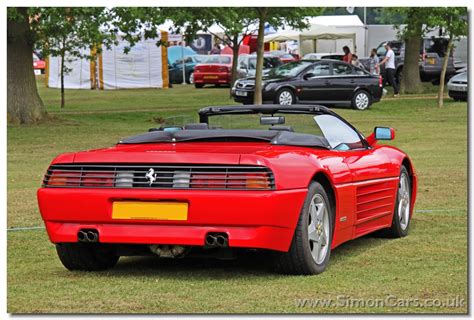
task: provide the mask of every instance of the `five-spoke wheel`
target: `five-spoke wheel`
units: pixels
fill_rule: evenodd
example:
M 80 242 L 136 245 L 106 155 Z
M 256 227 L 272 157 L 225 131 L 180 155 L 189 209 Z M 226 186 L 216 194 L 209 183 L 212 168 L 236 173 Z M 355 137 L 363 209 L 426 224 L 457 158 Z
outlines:
M 327 255 L 329 242 L 329 220 L 327 206 L 323 198 L 320 194 L 315 194 L 311 201 L 309 210 L 308 231 L 308 237 L 311 253 L 314 260 L 317 264 L 321 264 Z

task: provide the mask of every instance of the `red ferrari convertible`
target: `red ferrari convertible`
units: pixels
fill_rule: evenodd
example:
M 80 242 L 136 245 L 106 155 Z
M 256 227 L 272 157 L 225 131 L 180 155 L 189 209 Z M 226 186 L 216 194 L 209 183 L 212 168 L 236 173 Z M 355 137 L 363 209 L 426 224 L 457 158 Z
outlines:
M 212 254 L 239 252 L 247 248 L 271 250 L 275 265 L 281 272 L 295 274 L 318 274 L 326 269 L 332 249 L 343 243 L 378 230 L 395 237 L 407 236 L 416 196 L 417 178 L 411 159 L 395 147 L 378 144 L 378 140 L 394 139 L 394 129 L 376 126 L 373 133 L 365 137 L 333 111 L 321 106 L 249 105 L 241 106 L 210 107 L 199 110 L 199 123 L 156 128 L 147 133 L 122 140 L 115 147 L 60 155 L 50 165 L 38 194 L 39 207 L 50 239 L 56 246 L 60 261 L 69 270 L 101 270 L 113 267 L 121 255 L 157 255 L 161 257 L 179 257 L 205 252 Z M 222 125 L 231 125 L 233 129 L 224 129 Z M 240 124 L 244 129 L 234 128 Z

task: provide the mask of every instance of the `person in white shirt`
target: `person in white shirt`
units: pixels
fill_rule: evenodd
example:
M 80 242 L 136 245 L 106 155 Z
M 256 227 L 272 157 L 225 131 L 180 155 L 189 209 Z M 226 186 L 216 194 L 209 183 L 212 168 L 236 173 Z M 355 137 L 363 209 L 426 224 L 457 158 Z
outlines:
M 384 46 L 387 51 L 386 50 L 386 55 L 384 59 L 377 65 L 379 66 L 385 63 L 386 77 L 387 79 L 394 91 L 394 96 L 399 96 L 399 89 L 395 79 L 395 55 L 389 44 L 390 43 L 385 43 Z

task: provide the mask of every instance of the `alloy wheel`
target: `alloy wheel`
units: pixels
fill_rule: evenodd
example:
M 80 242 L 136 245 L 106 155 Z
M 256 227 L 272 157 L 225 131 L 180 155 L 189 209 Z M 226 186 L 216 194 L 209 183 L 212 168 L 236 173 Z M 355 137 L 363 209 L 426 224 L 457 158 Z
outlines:
M 398 212 L 400 223 L 402 230 L 404 230 L 408 227 L 410 210 L 410 195 L 409 184 L 407 174 L 403 173 L 400 178 L 398 193 Z
M 286 91 L 282 91 L 279 96 L 279 104 L 282 105 L 292 105 L 293 101 L 293 97 L 291 93 L 291 92 L 284 90 Z
M 368 107 L 369 103 L 369 99 L 368 95 L 364 92 L 358 93 L 355 99 L 355 104 L 357 108 L 357 109 L 362 110 L 366 109 Z
M 308 238 L 311 254 L 316 264 L 320 264 L 324 261 L 329 250 L 330 236 L 329 223 L 329 215 L 327 205 L 323 197 L 319 194 L 315 194 L 311 200 L 309 208 L 308 231 Z

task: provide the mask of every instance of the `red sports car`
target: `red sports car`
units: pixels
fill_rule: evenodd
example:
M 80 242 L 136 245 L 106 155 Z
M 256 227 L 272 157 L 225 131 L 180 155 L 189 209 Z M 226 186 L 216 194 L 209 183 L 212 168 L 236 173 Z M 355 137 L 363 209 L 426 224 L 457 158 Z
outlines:
M 268 53 L 271 55 L 277 57 L 284 63 L 293 62 L 291 61 L 296 61 L 299 59 L 297 59 L 292 55 L 291 54 L 284 51 L 275 50 Z
M 43 74 L 45 73 L 45 68 L 46 64 L 44 60 L 41 60 L 34 52 L 33 55 L 33 67 L 35 71 L 35 72 Z
M 121 256 L 155 254 L 161 257 L 181 257 L 189 254 L 206 252 L 215 254 L 239 252 L 243 248 L 272 250 L 275 264 L 281 272 L 295 274 L 316 274 L 325 270 L 332 250 L 342 243 L 381 229 L 395 238 L 407 236 L 416 196 L 417 178 L 411 159 L 397 148 L 378 144 L 378 140 L 394 139 L 394 129 L 376 126 L 372 135 L 365 137 L 339 115 L 322 106 L 249 105 L 241 106 L 210 107 L 199 110 L 199 123 L 180 126 L 164 126 L 144 134 L 122 140 L 114 147 L 83 152 L 62 154 L 53 161 L 38 192 L 39 207 L 51 241 L 56 245 L 58 255 L 64 266 L 71 270 L 101 270 L 113 267 Z M 222 129 L 221 123 L 235 125 L 239 123 L 247 129 Z M 253 121 L 256 129 L 248 129 Z
M 229 85 L 231 81 L 232 59 L 232 55 L 210 55 L 204 62 L 199 64 L 195 66 L 194 71 L 194 83 L 196 88 L 202 88 L 205 84 L 209 84 L 220 85 L 220 84 Z

